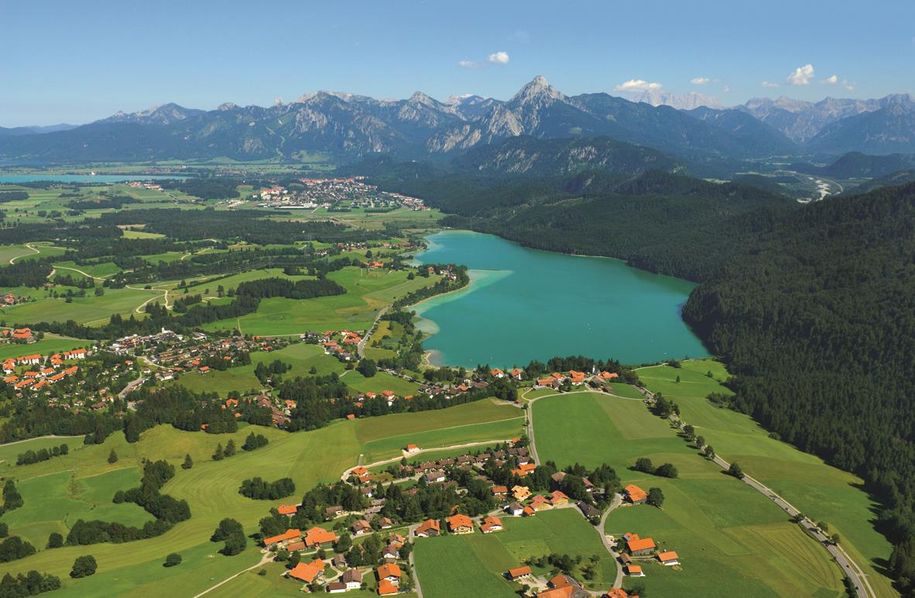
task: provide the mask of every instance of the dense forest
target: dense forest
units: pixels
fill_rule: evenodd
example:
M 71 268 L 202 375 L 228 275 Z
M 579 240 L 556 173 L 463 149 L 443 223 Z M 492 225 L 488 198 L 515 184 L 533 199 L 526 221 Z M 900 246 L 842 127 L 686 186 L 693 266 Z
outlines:
M 734 376 L 730 384 L 736 394 L 730 406 L 748 413 L 785 440 L 865 479 L 867 489 L 884 504 L 876 525 L 896 546 L 888 567 L 903 592 L 915 586 L 915 412 L 910 401 L 915 392 L 915 185 L 880 189 L 865 195 L 835 198 L 803 206 L 768 191 L 738 183 L 716 184 L 655 171 L 626 179 L 586 173 L 564 179 L 522 180 L 502 179 L 487 186 L 485 179 L 394 177 L 376 180 L 385 188 L 412 193 L 451 214 L 444 223 L 501 235 L 529 246 L 556 251 L 605 255 L 626 259 L 631 265 L 700 282 L 684 308 L 684 317 L 714 353 L 724 358 Z

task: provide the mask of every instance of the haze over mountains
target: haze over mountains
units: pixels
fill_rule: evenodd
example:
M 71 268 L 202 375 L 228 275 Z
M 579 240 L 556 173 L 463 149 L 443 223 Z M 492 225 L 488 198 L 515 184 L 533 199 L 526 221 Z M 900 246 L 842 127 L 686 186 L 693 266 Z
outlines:
M 308 94 L 291 103 L 266 107 L 225 104 L 208 111 L 168 104 L 137 113 L 118 113 L 105 119 L 71 129 L 47 131 L 0 129 L 0 156 L 6 160 L 66 162 L 106 160 L 128 161 L 227 157 L 242 160 L 301 157 L 319 152 L 343 163 L 381 152 L 401 159 L 449 159 L 478 147 L 502 143 L 509 138 L 523 136 L 545 139 L 604 137 L 657 150 L 675 158 L 706 159 L 757 159 L 775 156 L 808 155 L 837 156 L 854 150 L 871 154 L 915 153 L 915 100 L 909 95 L 893 95 L 874 100 L 826 99 L 815 103 L 786 99 L 755 99 L 735 108 L 713 107 L 700 98 L 647 95 L 632 101 L 601 92 L 567 96 L 538 76 L 507 101 L 471 95 L 440 101 L 420 92 L 402 100 L 382 100 L 351 94 L 323 92 Z M 691 108 L 687 110 L 676 109 L 667 102 Z

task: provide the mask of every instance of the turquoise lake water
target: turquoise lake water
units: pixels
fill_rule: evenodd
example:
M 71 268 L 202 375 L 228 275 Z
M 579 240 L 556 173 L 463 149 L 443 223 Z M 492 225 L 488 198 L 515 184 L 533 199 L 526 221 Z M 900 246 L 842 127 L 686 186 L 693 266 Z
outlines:
M 635 269 L 618 260 L 574 256 L 528 249 L 495 236 L 465 231 L 444 231 L 427 237 L 428 249 L 415 257 L 421 263 L 454 263 L 468 266 L 472 282 L 467 289 L 421 302 L 415 308 L 422 318 L 418 326 L 431 335 L 424 343 L 433 363 L 471 367 L 481 364 L 502 367 L 526 365 L 530 360 L 581 354 L 600 359 L 612 358 L 631 365 L 675 358 L 708 356 L 707 350 L 680 318 L 680 311 L 693 287 L 692 283 Z

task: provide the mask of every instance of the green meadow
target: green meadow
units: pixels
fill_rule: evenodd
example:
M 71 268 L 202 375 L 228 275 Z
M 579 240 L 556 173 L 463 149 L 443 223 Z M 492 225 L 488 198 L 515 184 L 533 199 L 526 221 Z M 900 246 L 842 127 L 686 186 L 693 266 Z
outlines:
M 25 505 L 4 515 L 0 520 L 9 523 L 11 535 L 21 534 L 34 543 L 40 552 L 23 560 L 0 564 L 0 575 L 35 569 L 59 575 L 65 583 L 59 595 L 106 596 L 157 594 L 192 596 L 257 563 L 262 555 L 251 541 L 243 554 L 232 558 L 217 554 L 220 545 L 207 541 L 218 521 L 227 516 L 239 520 L 248 534 L 256 531 L 257 523 L 274 503 L 247 499 L 236 492 L 242 480 L 258 475 L 270 480 L 288 476 L 296 482 L 296 497 L 320 482 L 333 482 L 367 450 L 367 443 L 419 431 L 443 430 L 443 434 L 457 443 L 476 439 L 476 425 L 454 428 L 454 424 L 485 423 L 506 417 L 505 407 L 482 401 L 474 411 L 472 404 L 441 410 L 338 422 L 312 432 L 288 433 L 272 428 L 256 428 L 271 441 L 266 447 L 219 461 L 209 459 L 216 445 L 232 438 L 239 447 L 253 427 L 245 425 L 235 434 L 217 435 L 181 431 L 161 425 L 143 433 L 138 443 L 128 444 L 120 432 L 113 433 L 102 445 L 83 445 L 81 439 L 37 439 L 0 448 L 0 472 L 17 480 Z M 195 463 L 191 470 L 178 469 L 162 491 L 176 498 L 188 500 L 193 516 L 160 537 L 136 542 L 44 549 L 47 531 L 65 532 L 76 517 L 108 518 L 127 523 L 141 521 L 146 514 L 133 505 L 115 505 L 109 501 L 115 490 L 135 486 L 143 459 L 165 459 L 178 466 L 188 453 Z M 15 455 L 30 448 L 46 448 L 66 441 L 71 447 L 70 454 L 29 466 L 15 466 Z M 93 554 L 100 565 L 97 575 L 73 581 L 67 575 L 75 557 L 84 554 Z M 165 556 L 171 552 L 180 552 L 185 562 L 174 568 L 161 567 Z M 110 450 L 115 449 L 120 460 L 112 465 L 106 461 Z M 261 579 L 253 582 L 261 588 Z
M 92 345 L 92 341 L 83 340 L 55 335 L 51 333 L 45 333 L 44 338 L 42 340 L 29 344 L 0 344 L 0 360 L 36 353 L 39 353 L 46 356 L 51 354 L 82 347 L 88 347 Z
M 90 288 L 85 297 L 73 297 L 69 304 L 63 297 L 58 298 L 46 297 L 37 301 L 9 307 L 4 310 L 4 316 L 8 322 L 23 323 L 30 323 L 46 321 L 62 321 L 73 320 L 80 324 L 93 325 L 104 325 L 112 315 L 119 314 L 128 318 L 131 314 L 141 317 L 135 310 L 148 299 L 162 295 L 160 291 L 141 289 L 122 288 L 120 289 L 105 289 L 104 295 L 96 297 Z
M 345 295 L 299 300 L 278 297 L 262 300 L 257 311 L 233 320 L 224 320 L 206 325 L 206 329 L 240 329 L 243 333 L 264 336 L 294 334 L 310 331 L 319 331 L 349 329 L 364 330 L 369 328 L 380 309 L 412 291 L 433 283 L 435 279 L 419 277 L 408 281 L 406 271 L 372 271 L 349 266 L 342 270 L 331 273 L 327 276 L 348 289 Z
M 861 488 L 862 480 L 856 476 L 825 464 L 822 460 L 771 437 L 752 418 L 729 409 L 717 407 L 705 398 L 712 392 L 732 394 L 719 383 L 727 379 L 728 373 L 718 361 L 708 360 L 681 361 L 682 368 L 656 366 L 638 369 L 639 376 L 647 387 L 677 401 L 684 421 L 694 426 L 726 461 L 739 463 L 744 471 L 770 487 L 815 521 L 827 521 L 831 532 L 839 533 L 844 547 L 860 566 L 864 568 L 875 591 L 882 596 L 895 595 L 888 579 L 880 573 L 882 562 L 889 557 L 892 547 L 873 527 L 874 513 L 877 506 Z
M 432 598 L 475 598 L 479 596 L 512 598 L 520 586 L 505 579 L 502 574 L 508 569 L 522 565 L 526 559 L 554 553 L 581 556 L 586 562 L 593 554 L 598 556 L 594 579 L 586 584 L 589 588 L 606 591 L 612 585 L 615 575 L 615 564 L 603 546 L 597 533 L 575 508 L 564 508 L 539 513 L 531 518 L 502 517 L 505 530 L 489 534 L 451 535 L 417 540 L 414 547 L 417 572 L 424 594 Z M 541 574 L 549 574 L 549 571 L 535 571 Z
M 660 487 L 665 495 L 663 511 L 650 506 L 622 507 L 609 516 L 605 532 L 616 537 L 628 531 L 652 537 L 659 545 L 679 552 L 683 570 L 647 566 L 647 577 L 642 581 L 648 592 L 659 595 L 760 596 L 785 595 L 842 596 L 842 576 L 823 549 L 796 527 L 778 507 L 742 483 L 722 473 L 718 467 L 698 455 L 666 422 L 651 414 L 640 400 L 611 397 L 585 391 L 542 399 L 532 405 L 538 454 L 542 460 L 554 460 L 560 467 L 577 462 L 592 468 L 604 461 L 616 469 L 624 484 L 633 483 L 643 488 Z M 630 470 L 637 457 L 649 457 L 655 465 L 672 462 L 680 472 L 677 479 L 663 478 Z

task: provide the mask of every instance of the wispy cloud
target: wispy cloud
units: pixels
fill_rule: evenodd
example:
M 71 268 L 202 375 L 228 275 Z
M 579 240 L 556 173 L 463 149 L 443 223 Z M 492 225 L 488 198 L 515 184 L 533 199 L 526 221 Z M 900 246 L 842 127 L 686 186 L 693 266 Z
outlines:
M 472 60 L 465 59 L 460 61 L 456 64 L 462 68 L 470 69 L 477 68 L 481 65 L 477 62 Z
M 690 84 L 697 85 L 705 85 L 711 82 L 711 79 L 707 77 L 695 77 L 690 80 Z
M 509 54 L 504 51 L 500 51 L 489 54 L 487 60 L 489 63 L 498 64 L 507 64 L 510 60 Z
M 854 91 L 855 85 L 846 79 L 842 79 L 836 74 L 834 74 L 821 80 L 821 83 L 825 85 L 835 86 L 840 85 L 844 88 L 849 91 Z
M 814 76 L 814 68 L 812 64 L 807 64 L 797 68 L 787 77 L 787 81 L 790 85 L 797 86 L 801 86 L 808 85 Z
M 761 82 L 762 87 L 769 89 L 779 88 L 781 86 L 777 83 L 768 81 L 765 81 L 765 80 Z
M 650 82 L 640 79 L 631 79 L 617 85 L 613 88 L 617 91 L 653 91 L 661 89 L 663 87 L 661 83 L 655 82 Z
M 837 85 L 839 82 L 839 77 L 835 74 L 832 75 L 828 77 L 827 77 L 822 80 L 823 83 L 829 85 Z

